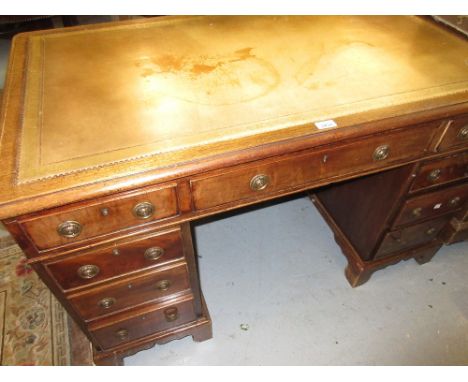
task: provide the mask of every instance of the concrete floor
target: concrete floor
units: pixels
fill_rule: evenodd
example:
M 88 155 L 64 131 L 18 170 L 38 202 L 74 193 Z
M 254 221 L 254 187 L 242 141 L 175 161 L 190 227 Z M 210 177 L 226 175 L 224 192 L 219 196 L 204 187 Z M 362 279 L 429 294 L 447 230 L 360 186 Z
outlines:
M 218 216 L 216 220 L 203 222 L 195 227 L 202 287 L 213 322 L 214 339 L 201 343 L 194 343 L 190 337 L 141 352 L 125 360 L 125 365 L 468 365 L 468 242 L 443 248 L 430 263 L 420 266 L 412 260 L 398 264 L 375 273 L 369 282 L 355 289 L 351 288 L 344 277 L 345 259 L 332 237 L 331 231 L 307 198 L 302 196 L 231 215 Z M 2 87 L 9 47 L 9 41 L 0 40 L 0 87 Z M 0 235 L 4 234 L 0 226 Z

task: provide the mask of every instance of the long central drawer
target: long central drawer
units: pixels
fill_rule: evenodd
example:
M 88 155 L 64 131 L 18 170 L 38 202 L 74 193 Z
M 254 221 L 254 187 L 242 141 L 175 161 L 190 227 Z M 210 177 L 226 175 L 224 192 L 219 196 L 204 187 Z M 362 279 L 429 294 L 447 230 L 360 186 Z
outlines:
M 420 157 L 426 149 L 439 122 L 428 123 L 428 124 L 413 126 L 398 130 L 391 133 L 374 136 L 344 145 L 332 145 L 293 157 L 272 161 L 265 161 L 257 164 L 242 165 L 230 171 L 225 171 L 199 177 L 192 179 L 191 184 L 193 200 L 196 209 L 201 210 L 248 198 L 256 198 L 262 195 L 281 191 L 296 187 L 304 186 L 320 180 L 380 167 L 386 166 L 391 163 Z

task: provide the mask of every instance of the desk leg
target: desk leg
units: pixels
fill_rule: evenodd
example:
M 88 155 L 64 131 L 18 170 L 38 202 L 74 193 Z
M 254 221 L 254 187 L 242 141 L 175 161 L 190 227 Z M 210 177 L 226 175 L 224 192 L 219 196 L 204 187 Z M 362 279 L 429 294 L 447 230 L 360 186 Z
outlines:
M 357 287 L 367 282 L 375 271 L 380 270 L 390 265 L 413 258 L 420 264 L 428 263 L 442 246 L 441 240 L 435 240 L 425 245 L 383 258 L 369 261 L 363 261 L 353 246 L 322 204 L 316 195 L 311 195 L 311 199 L 316 207 L 319 211 L 334 233 L 335 240 L 348 260 L 348 264 L 345 270 L 345 276 L 352 287 Z

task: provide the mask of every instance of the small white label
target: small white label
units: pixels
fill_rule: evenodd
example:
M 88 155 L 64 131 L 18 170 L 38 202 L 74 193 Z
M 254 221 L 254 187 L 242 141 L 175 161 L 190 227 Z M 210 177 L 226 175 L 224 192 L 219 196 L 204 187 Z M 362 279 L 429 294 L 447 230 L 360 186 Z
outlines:
M 439 209 L 442 205 L 442 203 L 437 203 L 439 204 L 434 205 L 433 209 L 436 210 L 434 209 Z
M 326 121 L 322 121 L 316 122 L 314 123 L 317 128 L 320 129 L 325 129 L 337 127 L 337 125 L 335 121 L 333 120 L 324 120 Z

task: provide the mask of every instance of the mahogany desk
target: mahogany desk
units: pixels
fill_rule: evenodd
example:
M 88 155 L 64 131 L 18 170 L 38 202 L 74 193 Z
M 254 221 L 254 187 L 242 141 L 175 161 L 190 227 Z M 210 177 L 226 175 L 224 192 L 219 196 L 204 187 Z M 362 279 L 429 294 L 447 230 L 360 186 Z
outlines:
M 365 282 L 375 270 L 411 257 L 423 264 L 445 243 L 463 240 L 468 237 L 468 44 L 464 38 L 425 19 L 413 17 L 169 17 L 29 33 L 16 36 L 12 46 L 1 117 L 0 217 L 26 254 L 29 262 L 94 344 L 96 364 L 122 364 L 123 357 L 159 343 L 190 335 L 198 342 L 211 337 L 211 322 L 201 293 L 190 227 L 192 220 L 305 190 L 315 190 L 312 199 L 330 225 L 348 261 L 346 276 L 353 287 Z

